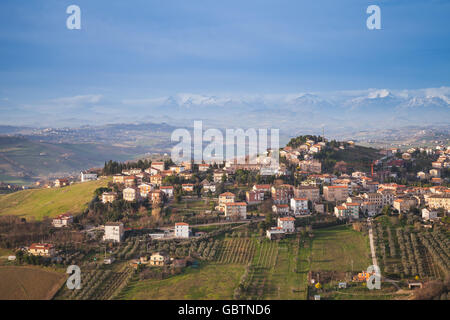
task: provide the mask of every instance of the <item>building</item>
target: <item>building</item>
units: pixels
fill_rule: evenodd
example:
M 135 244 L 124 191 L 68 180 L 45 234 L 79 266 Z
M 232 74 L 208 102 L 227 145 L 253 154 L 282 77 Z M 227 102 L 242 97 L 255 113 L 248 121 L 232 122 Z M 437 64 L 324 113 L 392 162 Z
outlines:
M 158 161 L 160 162 L 152 162 L 151 167 L 152 167 L 160 171 L 164 171 L 165 169 L 165 163 L 162 161 Z
M 324 186 L 323 189 L 323 194 L 326 201 L 345 201 L 348 196 L 348 187 L 346 186 Z
M 150 184 L 147 184 L 143 183 L 145 184 L 140 184 L 138 187 L 140 195 L 142 198 L 146 198 L 149 192 L 150 192 L 154 189 L 153 188 Z
M 68 186 L 69 184 L 69 180 L 64 178 L 65 179 L 56 179 L 54 183 L 54 186 L 57 187 L 61 187 Z
M 102 195 L 102 201 L 104 204 L 109 203 L 111 203 L 117 199 L 117 193 L 115 192 L 104 192 Z
M 194 185 L 192 184 L 182 184 L 182 190 L 186 192 L 193 192 L 194 190 Z
M 140 195 L 138 191 L 134 188 L 128 187 L 123 190 L 123 199 L 130 202 L 139 200 L 140 199 Z
M 136 186 L 136 184 L 137 180 L 135 176 L 131 175 L 132 176 L 124 176 L 123 181 L 125 182 L 123 182 L 126 187 L 132 187 Z
M 28 253 L 32 255 L 37 256 L 51 257 L 55 255 L 55 249 L 53 245 L 52 244 L 44 243 L 34 243 L 28 248 Z
M 351 218 L 352 219 L 359 219 L 359 214 L 360 204 L 356 203 L 352 203 L 346 202 L 342 205 L 347 209 L 347 217 Z
M 129 169 L 126 169 L 122 170 L 122 174 L 129 175 L 133 175 L 140 174 L 142 171 L 142 169 L 138 168 L 133 168 Z
M 199 164 L 198 167 L 199 172 L 204 172 L 208 171 L 209 167 L 210 167 L 209 164 Z
M 163 178 L 161 174 L 155 174 L 150 177 L 150 181 L 152 185 L 159 186 L 162 184 L 162 180 Z
M 313 173 L 321 173 L 321 162 L 318 160 L 314 159 L 312 160 L 305 160 L 299 161 L 299 165 L 298 166 L 301 171 L 303 171 Z
M 281 239 L 285 236 L 285 232 L 282 228 L 278 227 L 272 227 L 266 231 L 266 237 L 270 240 Z
M 213 173 L 213 179 L 214 183 L 218 183 L 222 182 L 223 176 L 228 177 L 228 174 L 224 171 L 217 171 Z
M 166 193 L 167 198 L 172 198 L 174 195 L 174 187 L 172 186 L 161 186 L 160 189 L 165 195 Z
M 189 224 L 181 222 L 177 223 L 175 223 L 175 231 L 174 229 L 175 237 L 178 238 L 189 238 L 190 232 L 189 228 Z
M 109 222 L 105 224 L 104 229 L 104 235 L 103 240 L 106 241 L 121 242 L 123 238 L 124 232 L 124 228 L 123 223 L 119 222 Z
M 308 201 L 308 199 L 306 198 L 292 198 L 290 201 L 290 208 L 296 215 L 298 214 L 302 215 L 307 214 L 309 214 Z
M 253 191 L 255 191 L 264 193 L 268 192 L 267 193 L 271 191 L 271 186 L 268 184 L 255 184 L 253 187 Z
M 250 191 L 246 191 L 246 200 L 249 205 L 259 204 L 260 203 L 264 200 L 264 192 L 260 192 L 252 190 Z
M 63 213 L 65 214 L 61 214 L 54 218 L 53 217 L 52 224 L 53 226 L 58 228 L 62 227 L 66 227 L 73 223 L 73 215 L 69 213 Z
M 124 180 L 125 176 L 121 174 L 115 174 L 113 177 L 113 183 L 119 184 L 123 184 L 124 182 Z
M 160 174 L 162 170 L 157 169 L 153 167 L 149 167 L 151 168 L 148 168 L 144 171 L 147 173 L 151 175 L 151 176 L 153 175 Z
M 293 186 L 284 184 L 286 185 L 272 186 L 271 189 L 271 194 L 274 204 L 289 204 L 290 199 L 294 197 L 294 195 Z
M 432 194 L 434 195 L 425 196 L 425 201 L 428 207 L 432 209 L 444 208 L 446 211 L 450 211 L 450 195 L 448 194 Z
M 404 212 L 408 211 L 413 207 L 416 205 L 416 199 L 414 198 L 402 198 L 394 200 L 393 205 L 394 209 L 395 209 L 399 212 Z
M 147 196 L 150 201 L 152 201 L 153 204 L 157 204 L 162 202 L 163 198 L 164 193 L 165 194 L 162 190 L 158 189 L 151 191 Z
M 161 252 L 155 252 L 157 253 L 153 253 L 150 258 L 150 265 L 153 266 L 164 266 L 168 264 L 170 260 L 169 256 L 165 253 Z
M 285 215 L 289 214 L 289 205 L 285 204 L 275 204 L 273 205 L 272 206 L 272 211 L 277 214 L 281 215 Z
M 80 178 L 81 182 L 92 181 L 94 181 L 98 179 L 98 177 L 96 173 L 89 173 L 81 172 L 80 174 Z
M 295 219 L 292 217 L 279 217 L 277 221 L 277 226 L 287 233 L 291 233 L 295 231 L 295 224 L 294 226 Z
M 238 219 L 242 220 L 246 219 L 247 215 L 247 204 L 244 202 L 234 202 L 232 203 L 226 203 L 225 206 L 225 217 L 237 218 Z
M 320 191 L 319 187 L 311 186 L 298 186 L 298 187 L 294 189 L 294 197 L 297 198 L 305 198 L 310 201 L 315 202 L 320 200 Z
M 368 201 L 376 204 L 378 208 L 382 208 L 383 206 L 383 197 L 382 193 L 374 192 L 372 193 L 364 193 L 363 198 L 364 196 L 365 201 Z
M 224 210 L 225 212 L 225 205 L 228 203 L 234 203 L 235 201 L 235 196 L 233 193 L 229 192 L 226 192 L 219 195 L 219 201 L 218 210 L 223 212 Z
M 422 211 L 422 219 L 425 220 L 432 220 L 437 218 L 437 211 L 426 209 L 428 208 L 423 208 Z

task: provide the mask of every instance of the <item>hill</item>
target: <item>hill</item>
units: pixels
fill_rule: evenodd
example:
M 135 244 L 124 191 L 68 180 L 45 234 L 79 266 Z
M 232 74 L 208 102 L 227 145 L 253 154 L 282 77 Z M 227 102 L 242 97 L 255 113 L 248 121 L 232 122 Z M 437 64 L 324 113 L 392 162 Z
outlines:
M 32 182 L 36 177 L 59 176 L 63 176 L 69 173 L 75 173 L 80 170 L 103 165 L 104 161 L 111 159 L 116 159 L 122 161 L 132 158 L 143 151 L 135 148 L 110 146 L 102 144 L 88 143 L 57 143 L 37 141 L 27 138 L 17 136 L 13 137 L 7 136 L 0 136 L 0 181 L 18 184 L 26 184 Z
M 40 220 L 47 216 L 52 217 L 65 212 L 80 213 L 93 198 L 93 193 L 97 188 L 106 186 L 110 179 L 103 179 L 101 180 L 75 184 L 64 188 L 36 189 L 25 190 L 5 195 L 0 195 L 0 215 L 16 215 L 27 218 L 33 217 L 38 220 Z

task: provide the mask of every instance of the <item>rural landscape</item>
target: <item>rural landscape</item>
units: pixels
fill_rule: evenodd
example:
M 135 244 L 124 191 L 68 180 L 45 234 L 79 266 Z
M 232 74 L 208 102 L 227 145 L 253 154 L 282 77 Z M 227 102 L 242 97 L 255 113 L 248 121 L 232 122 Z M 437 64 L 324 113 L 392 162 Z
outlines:
M 407 317 L 417 309 L 431 311 L 437 305 L 446 306 L 450 293 L 450 1 L 339 1 L 247 0 L 209 1 L 1 0 L 0 13 L 0 302 L 9 308 L 20 301 L 33 317 L 49 305 L 55 316 L 78 312 L 93 316 L 84 306 L 93 305 L 101 317 L 118 316 L 118 311 L 134 311 L 141 305 L 143 314 L 153 316 L 155 311 L 182 319 L 214 318 L 277 318 L 301 315 L 310 307 L 314 316 L 339 313 L 359 317 L 366 312 L 382 312 L 386 303 Z M 350 304 L 360 305 L 362 312 L 349 308 Z

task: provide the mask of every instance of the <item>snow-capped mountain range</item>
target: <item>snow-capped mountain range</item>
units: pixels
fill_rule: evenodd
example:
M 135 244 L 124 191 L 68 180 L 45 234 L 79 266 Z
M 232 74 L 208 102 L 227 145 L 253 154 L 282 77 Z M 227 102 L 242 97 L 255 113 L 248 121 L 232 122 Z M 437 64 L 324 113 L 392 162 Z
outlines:
M 395 127 L 411 125 L 450 125 L 450 87 L 407 90 L 371 89 L 354 91 L 312 92 L 281 94 L 204 94 L 182 93 L 166 96 L 116 100 L 100 94 L 70 97 L 62 97 L 41 102 L 35 106 L 6 103 L 0 104 L 0 111 L 5 116 L 1 124 L 14 124 L 33 125 L 38 121 L 40 125 L 56 126 L 72 126 L 90 124 L 141 122 L 164 122 L 174 125 L 192 125 L 194 120 L 203 120 L 205 126 L 222 128 L 229 127 L 279 128 L 289 132 L 298 131 L 313 131 L 325 127 L 329 130 L 338 132 L 342 130 Z

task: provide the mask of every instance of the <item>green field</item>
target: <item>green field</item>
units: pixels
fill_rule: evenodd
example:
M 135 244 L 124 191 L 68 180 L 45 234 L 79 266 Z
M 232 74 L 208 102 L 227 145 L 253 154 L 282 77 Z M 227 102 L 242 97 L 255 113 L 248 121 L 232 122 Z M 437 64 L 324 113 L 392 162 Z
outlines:
M 244 266 L 240 265 L 232 265 L 206 264 L 196 268 L 190 267 L 182 274 L 163 280 L 146 280 L 133 283 L 120 294 L 119 299 L 133 300 L 137 299 L 152 300 L 177 300 L 188 299 L 201 300 L 232 299 L 234 288 L 238 285 L 240 277 L 244 271 Z
M 25 190 L 5 195 L 0 195 L 0 215 L 16 215 L 27 218 L 33 217 L 38 220 L 40 220 L 47 216 L 52 217 L 65 212 L 70 212 L 76 214 L 82 211 L 91 200 L 95 189 L 106 186 L 109 179 L 100 180 L 75 184 L 67 187 L 59 188 Z
M 230 299 L 234 297 L 235 290 L 241 282 L 241 289 L 238 293 L 239 299 L 274 299 L 303 300 L 308 297 L 308 271 L 324 271 L 351 272 L 353 267 L 355 273 L 366 270 L 370 264 L 368 237 L 354 230 L 348 225 L 315 230 L 313 239 L 293 236 L 277 241 L 271 241 L 265 238 L 261 239 L 255 236 L 249 237 L 225 237 L 213 263 L 203 263 L 199 269 L 189 268 L 184 274 L 175 276 L 164 280 L 155 280 L 135 281 L 121 294 L 120 299 Z M 364 291 L 365 298 L 387 298 L 391 292 L 371 292 Z M 328 293 L 328 299 L 344 299 L 344 294 L 331 289 Z M 352 288 L 346 294 L 349 299 L 355 299 L 362 293 Z M 243 276 L 247 267 L 247 277 Z
M 321 270 L 326 271 L 332 271 L 343 272 L 352 271 L 352 267 L 354 272 L 365 270 L 372 264 L 369 256 L 370 250 L 368 237 L 354 230 L 347 226 L 340 226 L 336 227 L 314 230 L 314 237 L 312 243 L 312 249 L 311 270 L 317 271 Z

